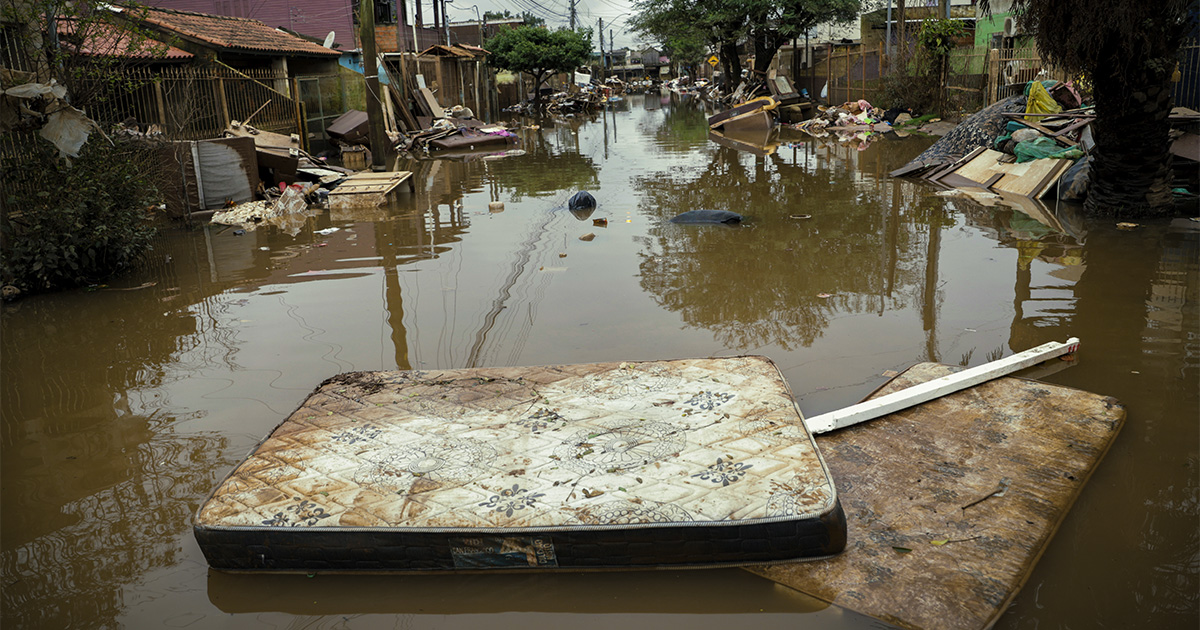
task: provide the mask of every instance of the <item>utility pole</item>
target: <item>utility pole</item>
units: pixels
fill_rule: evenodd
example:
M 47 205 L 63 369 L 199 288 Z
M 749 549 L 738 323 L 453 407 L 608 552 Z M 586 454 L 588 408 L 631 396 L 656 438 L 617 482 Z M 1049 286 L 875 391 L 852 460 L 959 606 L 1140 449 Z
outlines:
M 403 44 L 403 33 L 404 27 L 407 21 L 407 15 L 406 0 L 395 0 L 396 36 L 397 47 L 396 52 L 399 54 L 404 52 L 405 48 Z
M 438 5 L 442 4 L 442 0 L 433 0 L 433 32 L 438 36 L 437 41 L 438 43 L 442 43 L 442 13 L 438 13 L 441 7 Z
M 577 20 L 576 4 L 577 0 L 568 0 L 569 4 L 569 21 L 571 30 L 576 30 L 576 18 Z
M 359 6 L 360 37 L 362 49 L 366 89 L 366 100 L 373 171 L 383 171 L 388 147 L 388 139 L 385 132 L 380 95 L 380 84 L 378 79 L 374 19 L 374 3 L 362 1 Z
M 599 48 L 600 46 L 600 57 L 601 79 L 605 78 L 605 72 L 606 62 L 604 54 L 603 20 L 603 18 L 598 18 L 598 31 L 600 35 Z

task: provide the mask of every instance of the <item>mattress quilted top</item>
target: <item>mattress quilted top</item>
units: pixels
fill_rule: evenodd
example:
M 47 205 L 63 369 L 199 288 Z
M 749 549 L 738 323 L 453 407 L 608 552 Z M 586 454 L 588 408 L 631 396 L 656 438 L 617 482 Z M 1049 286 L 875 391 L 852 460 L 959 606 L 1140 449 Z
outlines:
M 327 380 L 232 472 L 198 511 L 196 526 L 215 528 L 328 527 L 445 529 L 483 531 L 727 523 L 816 517 L 836 507 L 836 495 L 826 467 L 775 364 L 762 357 L 727 358 L 486 369 L 346 373 Z

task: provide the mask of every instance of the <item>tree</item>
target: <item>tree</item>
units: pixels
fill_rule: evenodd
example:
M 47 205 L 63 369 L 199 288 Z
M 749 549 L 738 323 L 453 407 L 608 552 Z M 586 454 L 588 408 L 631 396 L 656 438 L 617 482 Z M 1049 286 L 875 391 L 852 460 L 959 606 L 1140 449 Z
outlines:
M 592 43 L 590 29 L 573 30 L 563 29 L 554 31 L 526 25 L 502 31 L 487 41 L 485 47 L 491 53 L 488 58 L 489 64 L 497 68 L 526 73 L 534 80 L 535 99 L 540 100 L 540 87 L 546 79 L 556 73 L 569 71 L 583 64 L 590 58 Z
M 701 42 L 718 52 L 725 76 L 735 80 L 741 76 L 740 59 L 737 52 L 738 42 L 744 22 L 744 16 L 738 1 L 732 0 L 636 0 L 634 4 L 635 15 L 630 20 L 631 27 L 644 36 L 658 40 L 668 49 L 678 47 L 686 50 L 690 42 Z
M 754 71 L 761 75 L 765 75 L 778 49 L 789 40 L 801 36 L 813 27 L 826 22 L 846 22 L 856 19 L 863 6 L 862 0 L 750 0 L 741 4 L 747 12 L 747 33 L 753 44 L 755 56 Z
M 1163 215 L 1171 210 L 1172 203 L 1168 116 L 1172 107 L 1170 79 L 1177 66 L 1179 50 L 1188 26 L 1188 6 L 1193 0 L 1158 0 L 1154 2 L 1136 2 L 1128 0 L 1013 0 L 1012 9 L 1020 25 L 1035 34 L 1037 46 L 1045 60 L 1067 71 L 1082 74 L 1091 81 L 1097 114 L 1093 127 L 1096 144 L 1086 207 L 1090 215 Z M 981 0 L 982 9 L 990 13 L 992 0 Z
M 537 16 L 528 11 L 523 11 L 518 15 L 514 15 L 507 9 L 503 11 L 485 11 L 483 17 L 484 21 L 519 19 L 523 20 L 524 24 L 530 26 L 538 26 L 545 27 L 545 19 Z
M 699 38 L 709 43 L 720 54 L 725 75 L 735 81 L 741 76 L 741 65 L 737 46 L 743 39 L 752 43 L 755 57 L 754 70 L 764 76 L 779 48 L 789 40 L 824 22 L 854 20 L 862 8 L 863 0 L 667 0 L 637 0 L 633 6 L 637 13 L 631 21 L 635 30 L 668 44 L 675 37 Z

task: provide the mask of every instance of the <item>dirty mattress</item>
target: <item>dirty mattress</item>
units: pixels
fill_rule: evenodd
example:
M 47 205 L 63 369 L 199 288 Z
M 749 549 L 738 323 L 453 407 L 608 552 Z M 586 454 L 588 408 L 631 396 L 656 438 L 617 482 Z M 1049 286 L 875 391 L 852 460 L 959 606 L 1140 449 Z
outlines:
M 787 383 L 773 363 L 762 357 L 728 358 L 510 368 L 346 373 L 327 380 L 217 487 L 195 515 L 194 533 L 211 567 L 230 571 L 367 572 L 462 570 L 572 570 L 734 565 L 827 557 L 844 549 L 846 524 L 830 474 L 795 405 Z

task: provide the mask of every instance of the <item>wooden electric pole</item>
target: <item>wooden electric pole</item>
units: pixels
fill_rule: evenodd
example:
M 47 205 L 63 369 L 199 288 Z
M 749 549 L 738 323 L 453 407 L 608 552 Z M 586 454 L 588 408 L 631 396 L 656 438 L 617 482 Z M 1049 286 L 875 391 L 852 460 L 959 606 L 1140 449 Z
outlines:
M 383 171 L 388 150 L 388 138 L 385 132 L 381 101 L 381 93 L 378 74 L 374 22 L 374 3 L 365 1 L 360 1 L 360 31 L 366 90 L 366 102 L 372 159 L 372 171 Z

